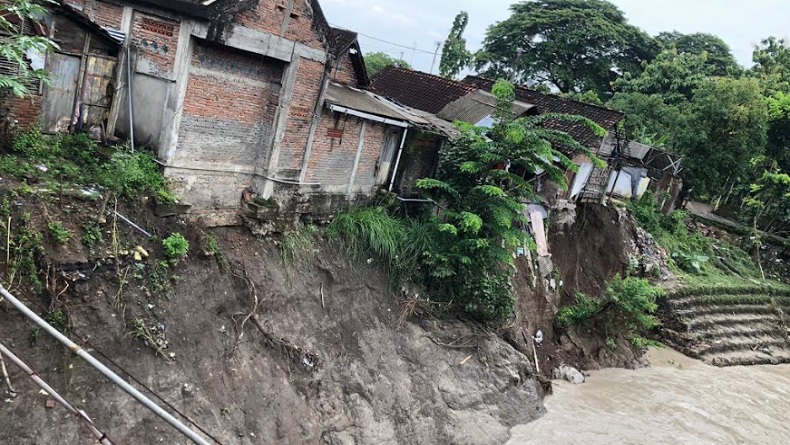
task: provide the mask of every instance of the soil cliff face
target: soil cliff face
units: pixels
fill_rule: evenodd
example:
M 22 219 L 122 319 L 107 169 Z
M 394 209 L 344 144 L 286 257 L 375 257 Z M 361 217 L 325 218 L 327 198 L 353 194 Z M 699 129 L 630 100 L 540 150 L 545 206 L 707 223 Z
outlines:
M 493 333 L 467 323 L 416 320 L 401 316 L 403 306 L 388 290 L 388 279 L 374 264 L 350 266 L 341 255 L 319 242 L 313 257 L 284 264 L 273 241 L 258 239 L 242 228 L 211 230 L 229 266 L 224 274 L 216 257 L 199 253 L 206 233 L 177 219 L 156 219 L 141 205 L 122 206 L 119 210 L 160 238 L 176 230 L 186 235 L 192 246 L 189 257 L 165 273 L 180 276 L 169 294 L 154 266 L 161 247 L 119 222 L 117 235 L 128 255 L 113 261 L 108 244 L 89 253 L 74 235 L 64 246 L 48 245 L 38 260 L 46 290 L 41 298 L 22 287 L 13 291 L 40 314 L 52 309 L 63 311 L 67 334 L 129 381 L 133 375 L 153 399 L 160 397 L 221 444 L 504 444 L 512 426 L 535 420 L 545 412 L 529 359 Z M 64 396 L 86 411 L 116 444 L 187 444 L 187 440 L 74 356 L 8 306 L 0 302 L 0 339 Z M 89 433 L 61 407 L 47 408 L 47 397 L 10 363 L 10 377 L 19 394 L 0 406 L 0 444 L 74 444 L 91 442 Z M 96 216 L 98 205 L 74 201 L 57 211 L 66 228 L 76 234 L 84 222 Z M 43 230 L 55 209 L 45 213 L 47 203 L 30 197 L 18 201 L 19 210 L 33 213 L 31 224 Z M 142 325 L 162 349 L 159 354 L 136 335 Z M 131 252 L 139 245 L 152 255 L 136 263 Z M 105 240 L 111 238 L 112 221 L 103 226 Z

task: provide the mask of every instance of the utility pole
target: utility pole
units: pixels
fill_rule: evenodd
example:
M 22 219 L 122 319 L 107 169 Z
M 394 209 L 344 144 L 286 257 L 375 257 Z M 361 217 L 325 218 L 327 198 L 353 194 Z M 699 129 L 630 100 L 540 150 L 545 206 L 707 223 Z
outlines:
M 441 41 L 437 41 L 435 42 L 436 46 L 436 49 L 433 57 L 430 74 L 433 74 L 433 72 L 438 54 L 440 47 L 442 43 Z

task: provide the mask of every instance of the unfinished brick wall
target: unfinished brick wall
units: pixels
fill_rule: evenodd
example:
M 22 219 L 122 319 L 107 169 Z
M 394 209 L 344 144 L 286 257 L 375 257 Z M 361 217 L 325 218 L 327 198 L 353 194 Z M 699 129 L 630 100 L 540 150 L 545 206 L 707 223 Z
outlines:
M 324 63 L 303 59 L 299 63 L 288 119 L 281 148 L 278 170 L 286 174 L 289 170 L 294 172 L 300 169 L 307 143 L 312 122 L 314 110 L 319 97 L 322 86 L 324 71 Z
M 358 82 L 351 60 L 350 55 L 347 50 L 343 55 L 340 60 L 336 61 L 331 74 L 331 79 L 336 82 L 351 86 L 357 86 Z
M 196 43 L 192 60 L 185 99 L 176 158 L 184 161 L 215 162 L 226 164 L 237 164 L 242 167 L 250 167 L 262 150 L 270 150 L 274 118 L 278 102 L 284 63 L 222 48 Z
M 336 114 L 332 113 L 328 110 L 324 110 L 316 135 L 308 165 L 308 171 L 306 177 L 307 182 L 319 183 L 326 187 L 348 186 L 350 180 L 353 166 L 359 144 L 359 138 L 362 122 L 366 122 L 363 147 L 353 185 L 353 191 L 370 192 L 375 185 L 376 175 L 376 168 L 380 160 L 382 146 L 385 135 L 386 127 L 382 124 L 369 121 L 364 121 L 353 116 Z
M 39 121 L 41 113 L 42 100 L 42 96 L 35 93 L 24 98 L 8 97 L 0 103 L 0 112 L 4 118 L 8 117 L 16 121 L 16 125 L 24 129 L 28 128 Z
M 119 29 L 121 25 L 121 18 L 123 10 L 123 6 L 105 1 L 97 0 L 68 0 L 67 3 L 82 9 L 82 12 L 86 14 L 89 18 L 102 26 L 113 27 L 111 28 Z
M 159 75 L 168 78 L 172 76 L 179 39 L 180 23 L 172 20 L 141 12 L 135 11 L 132 23 L 132 42 L 138 52 L 137 69 L 146 73 Z
M 260 0 L 257 6 L 241 13 L 237 18 L 237 24 L 256 30 L 280 36 L 286 15 L 288 0 Z M 324 49 L 324 45 L 313 28 L 313 13 L 308 0 L 293 0 L 293 5 L 286 33 L 283 37 L 289 40 L 304 44 L 315 49 Z

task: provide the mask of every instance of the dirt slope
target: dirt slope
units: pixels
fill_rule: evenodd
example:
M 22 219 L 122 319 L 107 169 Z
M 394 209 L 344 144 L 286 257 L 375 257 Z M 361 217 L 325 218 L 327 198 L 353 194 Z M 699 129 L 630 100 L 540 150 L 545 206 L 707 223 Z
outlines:
M 256 238 L 242 228 L 213 230 L 232 271 L 223 274 L 215 258 L 200 255 L 201 230 L 174 219 L 159 220 L 138 203 L 118 209 L 161 238 L 176 229 L 188 237 L 192 245 L 190 256 L 171 271 L 180 277 L 169 297 L 152 286 L 152 265 L 162 248 L 121 224 L 118 234 L 128 250 L 140 245 L 153 254 L 138 266 L 126 255 L 118 265 L 108 258 L 107 246 L 89 254 L 75 235 L 65 246 L 48 245 L 39 265 L 57 279 L 43 297 L 33 297 L 26 288 L 15 291 L 40 314 L 50 305 L 67 313 L 70 335 L 106 363 L 111 359 L 117 372 L 127 378 L 132 375 L 223 444 L 500 444 L 509 439 L 509 427 L 536 419 L 546 412 L 528 359 L 497 336 L 471 324 L 410 320 L 400 323 L 401 305 L 387 290 L 387 278 L 374 264 L 350 267 L 336 251 L 318 244 L 316 257 L 284 266 L 274 242 Z M 0 303 L 0 339 L 69 399 L 88 412 L 116 444 L 184 444 L 188 441 L 44 334 L 36 334 L 32 325 L 5 303 Z M 89 433 L 61 408 L 46 409 L 47 398 L 18 370 L 10 366 L 11 379 L 20 394 L 12 401 L 0 404 L 0 444 L 91 444 Z M 47 217 L 35 222 L 42 202 L 30 197 L 20 200 L 19 211 L 33 212 L 33 223 L 41 226 L 57 215 L 74 234 L 87 219 L 96 217 L 98 203 L 70 202 L 68 213 L 50 208 Z M 131 334 L 136 319 L 143 320 L 154 335 L 168 338 L 167 359 Z M 236 343 L 241 324 L 257 297 L 259 318 L 246 321 L 241 342 Z M 112 308 L 119 289 L 119 272 L 128 271 L 121 299 L 124 310 Z

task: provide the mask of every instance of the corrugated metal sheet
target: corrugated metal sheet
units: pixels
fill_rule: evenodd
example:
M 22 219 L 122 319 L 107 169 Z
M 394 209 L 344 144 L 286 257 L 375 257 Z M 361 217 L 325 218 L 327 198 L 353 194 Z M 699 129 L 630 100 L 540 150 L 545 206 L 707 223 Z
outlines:
M 349 87 L 334 83 L 331 83 L 326 94 L 326 103 L 332 104 L 385 118 L 407 122 L 412 122 L 414 118 L 404 113 L 399 112 L 395 107 L 390 105 L 369 92 Z M 418 123 L 425 123 L 421 119 Z
M 478 90 L 460 98 L 449 104 L 437 114 L 438 117 L 451 122 L 460 121 L 477 124 L 494 113 L 496 104 L 496 97 L 490 93 L 480 90 Z M 511 112 L 516 116 L 521 116 L 534 106 L 523 102 L 516 101 L 513 104 Z

